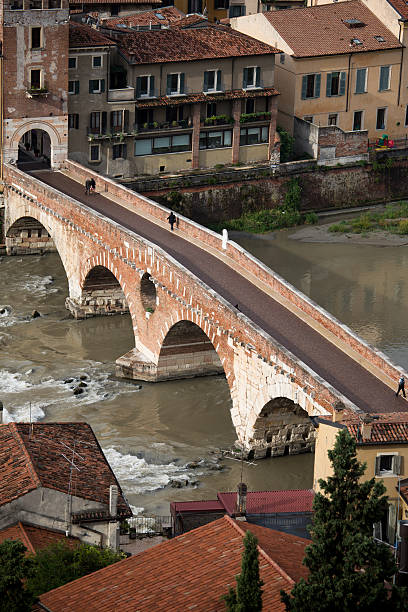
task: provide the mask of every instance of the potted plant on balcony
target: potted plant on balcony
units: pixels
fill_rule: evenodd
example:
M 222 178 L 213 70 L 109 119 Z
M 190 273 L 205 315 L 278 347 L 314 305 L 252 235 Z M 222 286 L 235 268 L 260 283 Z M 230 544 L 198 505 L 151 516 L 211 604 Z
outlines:
M 171 124 L 172 126 L 173 127 L 178 127 L 178 121 L 174 120 L 174 122 L 173 120 Z
M 160 126 L 159 125 L 157 121 L 154 121 L 152 124 L 153 128 L 156 129 Z

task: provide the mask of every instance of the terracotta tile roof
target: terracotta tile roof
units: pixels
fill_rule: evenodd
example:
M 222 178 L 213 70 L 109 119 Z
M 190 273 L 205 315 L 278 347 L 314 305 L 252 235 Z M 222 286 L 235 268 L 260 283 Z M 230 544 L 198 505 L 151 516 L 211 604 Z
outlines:
M 205 16 L 197 14 L 190 14 L 173 23 L 171 27 L 181 28 L 196 27 L 199 25 L 201 27 L 209 25 L 209 21 Z
M 216 511 L 221 512 L 225 510 L 223 504 L 218 500 L 205 500 L 201 501 L 174 502 L 170 503 L 171 514 L 175 515 L 179 512 L 207 512 Z
M 114 484 L 119 487 L 118 506 L 118 513 L 124 516 L 131 516 L 130 508 L 91 428 L 87 423 L 35 423 L 32 429 L 29 423 L 8 423 L 0 426 L 0 464 L 1 468 L 0 491 L 0 506 L 13 500 L 39 487 L 44 487 L 67 492 L 70 474 L 70 464 L 62 455 L 68 456 L 75 443 L 77 453 L 76 461 L 81 471 L 73 470 L 72 493 L 77 496 L 109 505 L 109 485 Z
M 247 514 L 291 513 L 298 512 L 312 512 L 314 493 L 313 489 L 306 490 L 258 491 L 248 491 L 246 507 Z M 230 516 L 236 512 L 236 506 L 237 492 L 228 492 L 226 493 L 218 493 L 217 496 Z
M 90 5 L 101 5 L 104 7 L 108 4 L 112 4 L 119 3 L 123 5 L 130 4 L 156 5 L 161 5 L 163 0 L 84 0 L 69 0 L 69 4 L 84 4 L 85 6 Z
M 122 612 L 165 612 L 179 612 L 189 609 L 205 612 L 225 611 L 225 604 L 220 597 L 227 593 L 230 586 L 236 586 L 235 575 L 240 574 L 244 532 L 239 524 L 228 517 L 224 517 L 101 570 L 60 587 L 41 596 L 40 601 L 51 612 L 66 610 L 73 612 L 112 612 L 118 610 Z M 263 594 L 263 611 L 268 612 L 283 612 L 285 608 L 280 599 L 280 589 L 290 590 L 295 582 L 261 547 L 260 552 L 260 577 L 264 581 Z M 257 535 L 263 530 L 262 538 L 265 546 L 267 540 L 276 538 L 275 532 L 266 528 L 257 527 Z M 287 539 L 288 545 L 299 538 Z
M 154 31 L 147 31 L 128 33 L 124 33 L 118 43 L 121 53 L 125 55 L 130 63 L 144 64 L 161 63 L 246 56 L 268 55 L 278 53 L 277 49 L 258 40 L 224 26 L 209 25 L 208 27 L 192 29 L 166 29 Z
M 387 1 L 398 13 L 402 18 L 407 19 L 408 19 L 408 6 L 405 0 L 387 0 Z
M 158 25 L 167 26 L 174 22 L 179 21 L 186 15 L 174 6 L 171 6 L 149 11 L 143 11 L 132 15 L 120 17 L 109 18 L 102 21 L 102 26 L 124 30 L 120 28 L 120 24 L 125 25 L 130 28 L 140 26 Z M 164 18 L 158 18 L 159 14 Z
M 359 0 L 352 0 L 345 2 L 333 3 L 287 11 L 269 11 L 263 14 L 264 16 L 282 37 L 292 50 L 295 57 L 306 57 L 343 54 L 382 50 L 402 47 L 398 40 L 376 16 Z M 344 20 L 358 20 L 364 24 L 362 27 L 348 27 Z M 351 39 L 358 39 L 363 44 L 351 44 Z M 380 42 L 374 37 L 382 37 L 385 42 Z
M 173 96 L 164 96 L 149 100 L 135 102 L 138 109 L 151 108 L 163 106 L 173 106 L 196 103 L 197 102 L 214 102 L 233 99 L 243 99 L 256 97 L 268 97 L 280 94 L 275 88 L 265 88 L 261 90 L 239 90 L 227 91 L 211 95 L 209 94 L 199 93 L 177 97 Z
M 0 530 L 0 544 L 6 540 L 20 540 L 27 548 L 27 554 L 34 553 L 46 547 L 52 543 L 61 541 L 63 540 L 68 543 L 70 547 L 77 546 L 80 542 L 78 538 L 68 537 L 63 533 L 58 531 L 46 528 L 29 525 L 24 523 L 18 522 L 18 523 L 5 529 Z
M 69 26 L 69 47 L 72 48 L 95 47 L 108 46 L 113 46 L 117 43 L 115 43 L 95 29 L 85 24 L 80 24 L 76 22 L 70 21 Z
M 405 414 L 405 422 L 384 420 L 374 421 L 371 424 L 371 435 L 370 439 L 362 439 L 362 425 L 357 422 L 344 422 L 349 432 L 355 439 L 359 445 L 391 444 L 400 443 L 408 443 L 408 419 Z
M 296 582 L 301 578 L 307 578 L 309 573 L 308 568 L 302 563 L 305 555 L 305 547 L 311 544 L 311 540 L 289 534 L 279 531 L 269 529 L 253 524 L 239 521 L 238 525 L 245 531 L 249 530 L 257 537 L 259 547 L 272 559 Z M 273 536 L 268 533 L 268 531 L 272 532 Z

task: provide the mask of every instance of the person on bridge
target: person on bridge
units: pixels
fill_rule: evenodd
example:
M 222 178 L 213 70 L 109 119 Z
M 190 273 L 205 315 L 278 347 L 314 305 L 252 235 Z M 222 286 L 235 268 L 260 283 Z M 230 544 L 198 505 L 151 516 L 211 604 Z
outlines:
M 401 391 L 402 391 L 403 397 L 406 398 L 405 387 L 405 379 L 403 375 L 401 375 L 401 376 L 398 383 L 398 389 L 396 393 L 396 396 L 398 396 L 400 392 Z
M 94 179 L 87 178 L 85 182 L 85 195 L 90 195 L 92 184 L 92 180 Z
M 95 193 L 96 185 L 94 178 L 91 178 L 90 180 L 91 184 L 90 189 L 90 193 Z
M 175 224 L 177 219 L 173 212 L 172 210 L 167 218 L 171 227 L 171 231 L 173 231 L 174 224 Z

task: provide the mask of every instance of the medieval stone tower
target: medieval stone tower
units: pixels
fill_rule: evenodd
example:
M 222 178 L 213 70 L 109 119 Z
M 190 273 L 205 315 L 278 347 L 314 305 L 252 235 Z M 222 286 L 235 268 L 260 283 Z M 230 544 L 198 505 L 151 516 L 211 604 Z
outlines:
M 2 43 L 1 99 L 2 127 L 2 150 L 4 162 L 31 161 L 41 160 L 47 162 L 53 167 L 58 167 L 67 156 L 68 144 L 68 115 L 67 105 L 68 83 L 69 19 L 68 0 L 0 0 L 0 36 Z

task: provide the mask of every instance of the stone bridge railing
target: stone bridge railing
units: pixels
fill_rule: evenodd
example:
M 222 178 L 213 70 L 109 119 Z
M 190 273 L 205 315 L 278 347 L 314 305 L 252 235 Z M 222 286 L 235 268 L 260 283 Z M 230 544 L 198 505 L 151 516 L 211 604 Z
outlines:
M 370 370 L 376 375 L 384 375 L 388 377 L 393 386 L 403 370 L 397 367 L 381 352 L 375 349 L 359 337 L 350 329 L 327 312 L 235 242 L 228 240 L 224 250 L 222 236 L 204 227 L 185 217 L 179 215 L 179 228 L 190 240 L 217 251 L 225 262 L 236 269 L 237 265 L 254 279 L 256 285 L 262 283 L 267 289 L 271 290 L 281 298 L 283 303 L 293 308 L 298 309 L 308 317 L 313 326 L 324 330 L 328 339 L 332 338 L 341 349 L 348 353 L 365 368 Z M 87 177 L 93 176 L 96 182 L 97 190 L 113 196 L 118 197 L 128 204 L 135 206 L 135 212 L 163 221 L 168 215 L 168 209 L 137 193 L 70 160 L 66 160 L 63 165 L 72 177 L 84 182 Z

